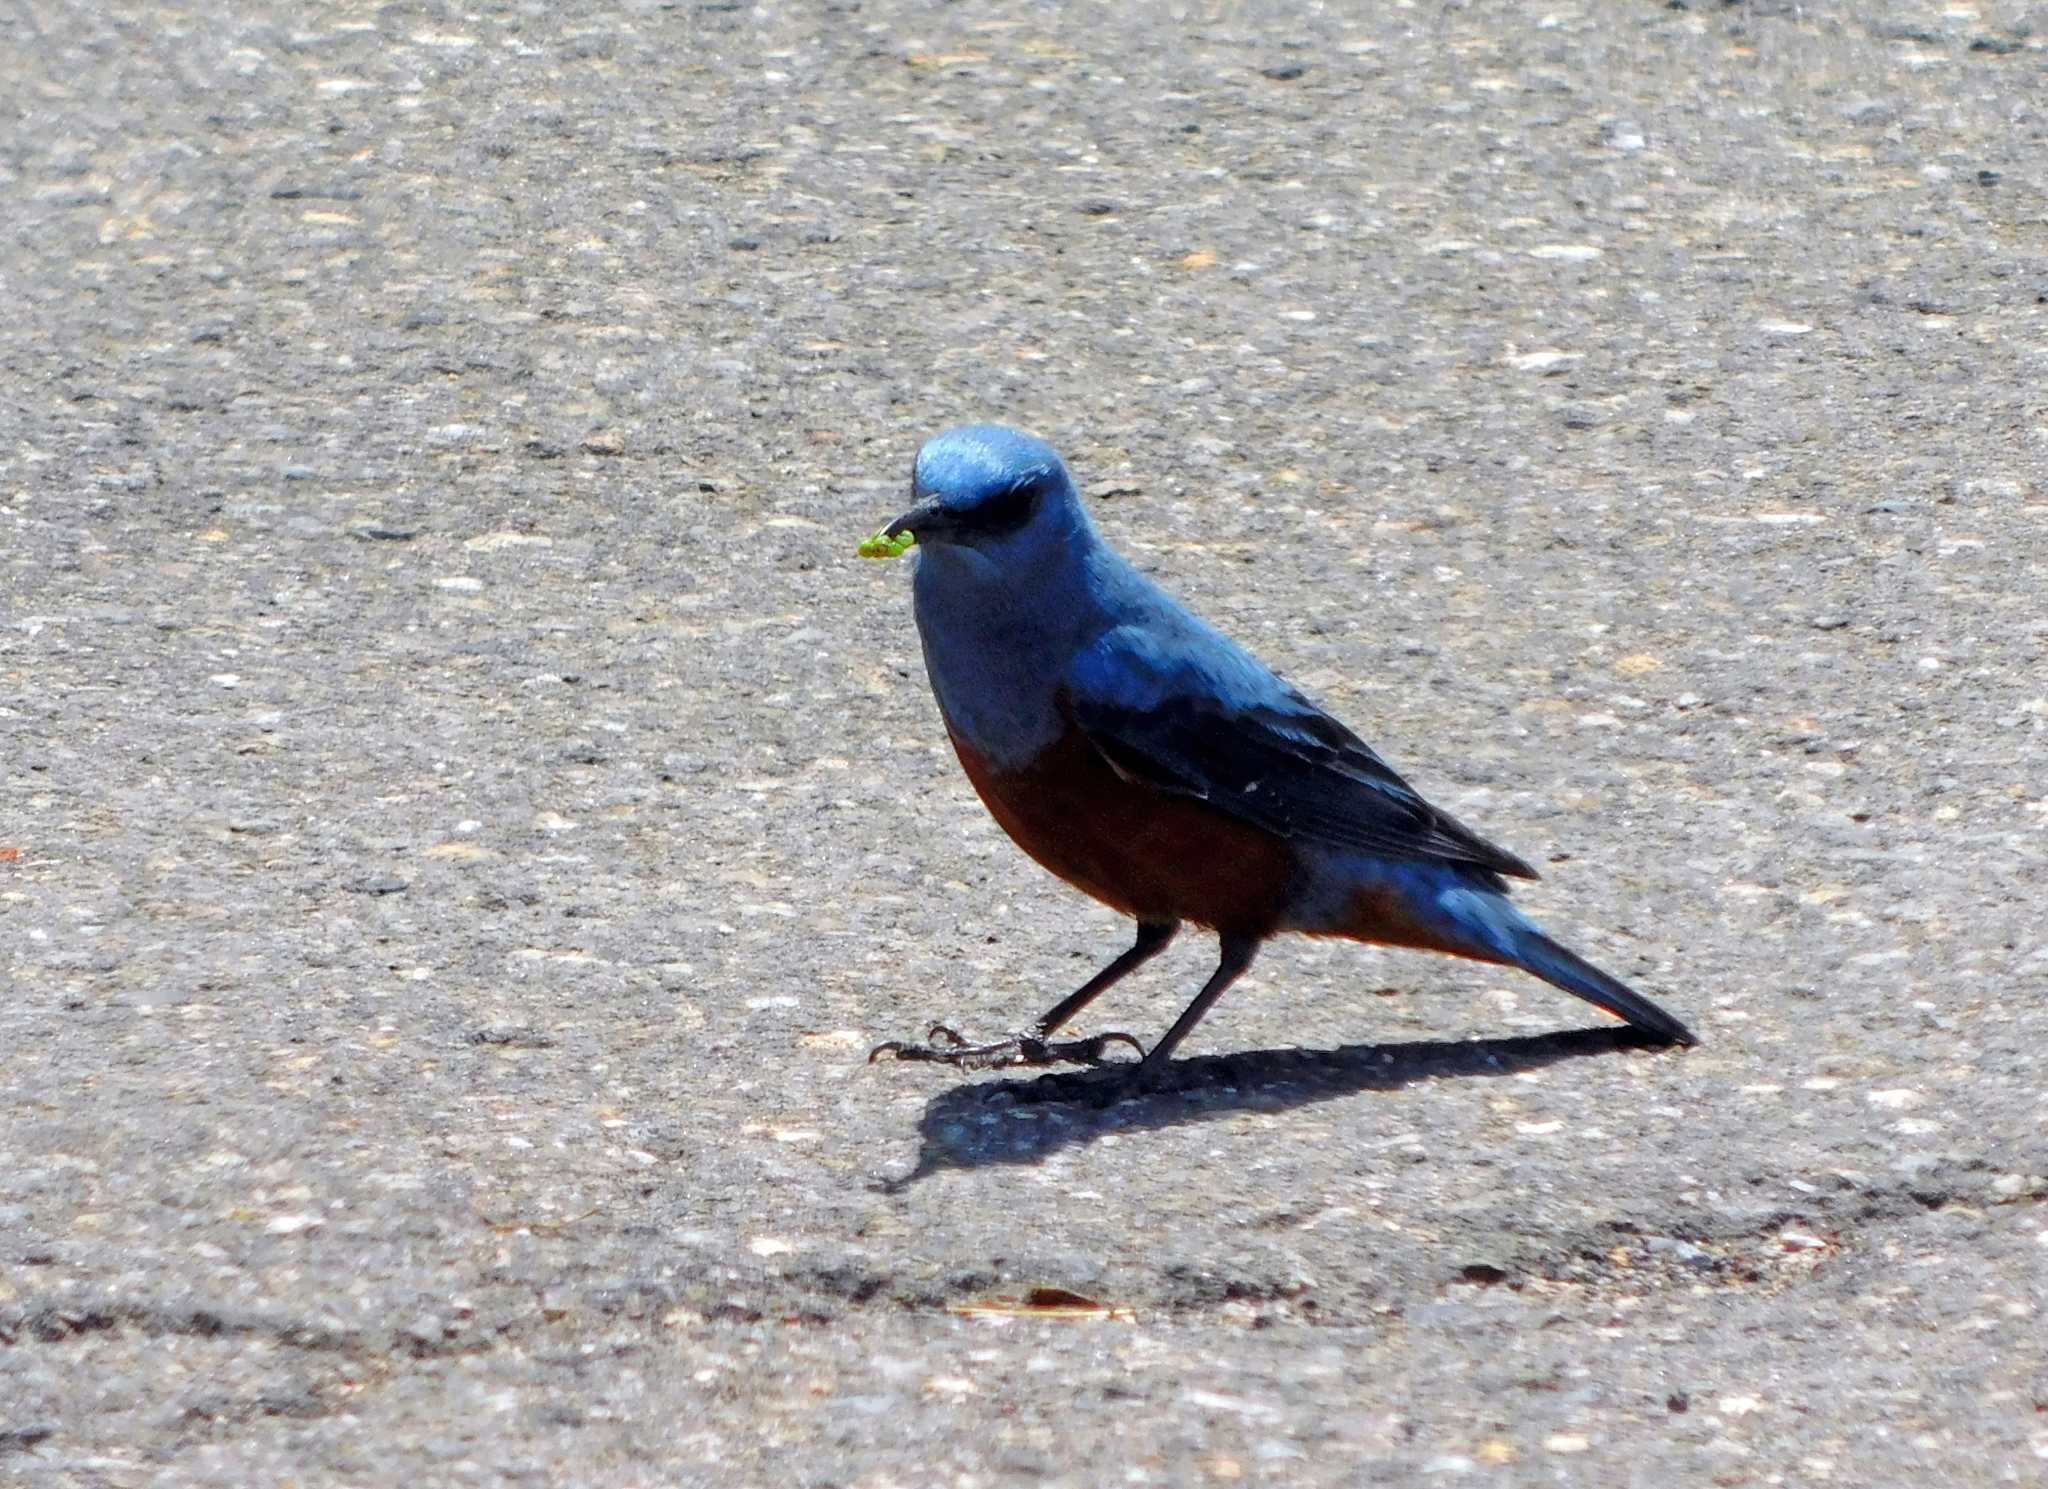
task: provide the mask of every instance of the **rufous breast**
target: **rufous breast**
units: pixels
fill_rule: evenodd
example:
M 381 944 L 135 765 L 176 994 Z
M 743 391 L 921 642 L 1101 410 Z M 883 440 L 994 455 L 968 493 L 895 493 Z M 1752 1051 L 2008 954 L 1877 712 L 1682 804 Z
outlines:
M 1163 791 L 1117 772 L 1078 729 L 1071 727 L 1027 766 L 999 771 L 979 756 L 949 724 L 949 734 L 968 777 L 992 815 L 1025 852 L 1058 876 L 1126 915 L 1152 920 L 1184 920 L 1224 932 L 1263 936 L 1278 928 L 1295 870 L 1295 853 L 1283 839 L 1222 813 L 1198 800 Z

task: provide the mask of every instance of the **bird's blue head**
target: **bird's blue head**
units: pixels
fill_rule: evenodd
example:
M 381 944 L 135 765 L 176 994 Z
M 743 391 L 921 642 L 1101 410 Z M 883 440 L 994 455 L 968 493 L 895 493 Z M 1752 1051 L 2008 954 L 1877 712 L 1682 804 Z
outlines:
M 1055 544 L 1086 522 L 1067 471 L 1054 449 L 1037 438 L 1001 425 L 963 425 L 930 438 L 920 449 L 913 468 L 913 506 L 882 530 L 886 538 L 911 534 L 922 549 L 965 548 L 995 561 Z

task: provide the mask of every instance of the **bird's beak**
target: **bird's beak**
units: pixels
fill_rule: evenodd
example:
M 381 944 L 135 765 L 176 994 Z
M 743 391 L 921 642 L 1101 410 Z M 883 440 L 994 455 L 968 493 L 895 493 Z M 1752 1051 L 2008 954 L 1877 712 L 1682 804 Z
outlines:
M 883 536 L 894 539 L 909 534 L 920 540 L 936 535 L 947 525 L 939 498 L 933 497 L 919 503 L 890 522 L 883 530 Z

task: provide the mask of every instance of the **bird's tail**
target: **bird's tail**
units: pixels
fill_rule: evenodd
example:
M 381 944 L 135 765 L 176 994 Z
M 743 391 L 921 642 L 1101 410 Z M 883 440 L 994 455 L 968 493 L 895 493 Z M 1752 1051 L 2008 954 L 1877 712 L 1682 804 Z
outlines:
M 1554 940 L 1526 920 L 1511 937 L 1513 961 L 1534 975 L 1615 1015 L 1637 1029 L 1665 1043 L 1694 1046 L 1699 1040 L 1683 1023 L 1641 995 Z
M 1550 937 L 1496 887 L 1449 865 L 1387 869 L 1385 865 L 1365 865 L 1358 876 L 1379 881 L 1355 893 L 1336 932 L 1365 942 L 1423 948 L 1522 969 L 1620 1018 L 1652 1038 L 1668 1044 L 1695 1046 L 1698 1038 L 1678 1019 Z

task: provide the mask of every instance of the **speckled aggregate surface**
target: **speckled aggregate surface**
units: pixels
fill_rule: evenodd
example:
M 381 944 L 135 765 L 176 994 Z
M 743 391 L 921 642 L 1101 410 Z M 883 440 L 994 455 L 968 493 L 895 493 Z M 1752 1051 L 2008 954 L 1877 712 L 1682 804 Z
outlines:
M 26 0 L 0 57 L 0 1475 L 34 1485 L 1976 1484 L 2048 1481 L 2048 780 L 2048 9 L 2035 5 L 1629 3 L 1141 6 L 610 4 L 69 6 Z M 1035 1082 L 861 1062 L 936 1016 L 993 1033 L 1038 1013 L 1124 943 L 1124 926 L 1022 861 L 959 779 L 922 682 L 901 565 L 859 562 L 853 543 L 895 512 L 920 437 L 980 416 L 1026 425 L 1063 448 L 1114 541 L 1363 732 L 1427 793 L 1547 871 L 1525 898 L 1561 934 L 1690 1021 L 1707 1042 L 1682 1056 L 1626 1049 L 1573 1000 L 1489 969 L 1334 944 L 1277 944 L 1201 1028 L 1172 1090 L 1118 1103 L 1086 1075 Z M 1207 970 L 1192 937 L 1104 1002 L 1101 1023 L 1156 1036 Z

